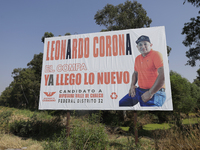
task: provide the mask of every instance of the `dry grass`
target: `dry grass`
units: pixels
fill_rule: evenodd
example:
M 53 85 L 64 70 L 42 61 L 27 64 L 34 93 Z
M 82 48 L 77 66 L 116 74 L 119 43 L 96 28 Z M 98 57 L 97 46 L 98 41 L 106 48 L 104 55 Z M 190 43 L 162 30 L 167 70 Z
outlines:
M 200 131 L 198 128 L 194 128 L 192 126 L 185 128 L 182 130 L 181 130 L 177 128 L 168 130 L 164 132 L 157 131 L 155 134 L 155 147 L 159 148 L 157 149 L 168 150 L 189 150 L 187 149 L 192 150 L 200 149 Z
M 8 134 L 0 134 L 0 149 L 11 148 L 16 148 L 14 149 L 26 147 L 27 149 L 28 150 L 43 150 L 43 147 L 42 147 L 40 142 L 32 140 L 32 139 L 23 140 L 22 138 L 12 135 Z
M 154 144 L 154 140 L 146 137 L 140 137 L 139 140 L 138 146 L 139 147 L 135 146 L 135 138 L 132 136 L 128 136 L 112 134 L 113 135 L 109 135 L 109 145 L 110 145 L 108 149 L 111 150 L 125 150 L 130 149 L 147 150 L 154 150 L 155 148 Z

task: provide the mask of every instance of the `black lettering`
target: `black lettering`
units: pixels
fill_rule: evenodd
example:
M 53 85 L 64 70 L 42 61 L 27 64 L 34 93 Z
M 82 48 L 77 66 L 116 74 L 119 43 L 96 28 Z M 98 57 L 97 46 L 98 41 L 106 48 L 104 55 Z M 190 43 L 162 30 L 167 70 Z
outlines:
M 66 59 L 69 59 L 67 58 L 71 59 L 71 39 L 68 40 L 67 50 Z
M 53 85 L 54 85 L 53 78 L 53 74 L 50 74 L 49 79 L 48 86 Z
M 126 36 L 126 55 L 133 55 L 132 54 L 131 46 L 130 39 L 130 35 L 128 33 Z M 129 54 L 128 53 L 129 51 Z

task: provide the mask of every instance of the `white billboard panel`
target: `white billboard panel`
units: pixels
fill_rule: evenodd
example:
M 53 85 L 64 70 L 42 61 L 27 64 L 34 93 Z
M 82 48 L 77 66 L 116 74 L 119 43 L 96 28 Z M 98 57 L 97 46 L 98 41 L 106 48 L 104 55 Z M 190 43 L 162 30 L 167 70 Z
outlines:
M 125 30 L 75 35 L 55 37 L 45 39 L 44 48 L 40 95 L 39 108 L 41 110 L 45 109 L 54 110 L 173 110 L 169 73 L 165 29 L 162 25 L 161 27 L 157 27 Z

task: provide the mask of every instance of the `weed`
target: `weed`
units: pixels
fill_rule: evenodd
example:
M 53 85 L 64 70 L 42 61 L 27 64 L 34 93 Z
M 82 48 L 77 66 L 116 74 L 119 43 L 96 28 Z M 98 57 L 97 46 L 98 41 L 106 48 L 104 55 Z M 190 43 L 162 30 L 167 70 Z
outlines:
M 0 131 L 3 131 L 7 132 L 8 130 L 8 126 L 10 118 L 13 112 L 9 110 L 5 111 L 4 111 L 0 113 Z
M 95 149 L 99 150 L 104 149 L 108 146 L 108 137 L 106 133 L 105 132 L 105 128 L 104 126 L 100 124 L 96 124 L 95 122 L 91 122 L 94 117 L 95 117 L 94 114 L 90 120 L 91 124 L 88 122 L 84 120 L 80 119 L 73 119 L 72 123 L 71 121 L 70 137 L 66 137 L 66 131 L 64 128 L 61 133 L 62 134 L 56 135 L 57 134 L 54 135 L 52 140 L 50 139 L 47 140 L 45 144 L 44 142 L 44 147 L 46 150 L 57 149 L 91 149 L 91 150 Z
M 176 150 L 183 149 L 200 149 L 200 140 L 199 142 L 200 136 L 200 132 L 199 125 L 195 126 L 188 125 L 190 126 L 185 126 L 181 127 L 175 126 L 172 128 L 161 132 L 161 131 L 156 132 L 155 135 L 155 144 L 157 148 L 162 149 L 178 149 Z
M 58 117 L 55 118 L 50 120 L 44 120 L 38 119 L 37 115 L 34 113 L 30 119 L 26 120 L 15 120 L 14 122 L 10 123 L 10 132 L 16 135 L 23 137 L 45 137 L 50 136 L 55 133 L 61 131 L 61 127 L 62 128 L 64 127 L 60 125 L 60 118 Z
M 105 128 L 103 125 L 94 123 L 90 124 L 89 123 L 85 121 L 75 120 L 73 124 L 73 126 L 72 130 L 70 134 L 70 139 L 71 137 L 72 142 L 74 145 L 74 149 L 105 149 L 105 148 L 107 145 L 107 135 L 105 132 Z M 96 117 L 93 115 L 91 120 L 90 121 L 95 118 Z

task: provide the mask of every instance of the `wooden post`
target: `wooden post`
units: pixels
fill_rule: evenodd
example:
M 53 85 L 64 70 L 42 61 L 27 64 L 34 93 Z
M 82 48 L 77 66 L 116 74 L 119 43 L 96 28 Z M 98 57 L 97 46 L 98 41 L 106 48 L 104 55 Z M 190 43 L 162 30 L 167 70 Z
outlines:
M 68 138 L 70 134 L 70 112 L 71 111 L 67 110 L 67 120 L 66 131 L 67 133 L 66 134 Z
M 138 135 L 137 122 L 137 113 L 138 112 L 134 111 L 134 129 L 135 141 L 135 145 L 137 145 L 138 141 Z

